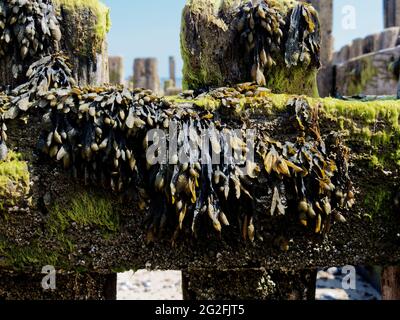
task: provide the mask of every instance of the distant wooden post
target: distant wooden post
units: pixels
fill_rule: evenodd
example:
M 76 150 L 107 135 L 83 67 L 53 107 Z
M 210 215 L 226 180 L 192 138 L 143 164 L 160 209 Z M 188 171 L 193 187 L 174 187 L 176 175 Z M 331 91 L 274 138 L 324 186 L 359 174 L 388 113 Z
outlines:
M 119 56 L 111 56 L 108 58 L 109 64 L 109 73 L 110 83 L 116 85 L 125 83 L 124 82 L 124 64 L 123 57 Z
M 133 77 L 134 87 L 139 88 L 144 88 L 146 85 L 146 74 L 145 63 L 145 59 L 144 59 L 139 58 L 134 60 L 134 75 Z
M 400 26 L 400 0 L 384 0 L 383 5 L 384 3 L 384 28 L 388 28 L 396 26 Z
M 134 87 L 139 88 L 143 88 L 152 90 L 156 93 L 160 93 L 160 81 L 158 73 L 158 64 L 157 59 L 153 58 L 139 58 L 134 60 Z
M 146 63 L 147 83 L 146 88 L 158 93 L 160 92 L 160 79 L 158 73 L 158 63 L 157 59 L 153 58 L 148 58 L 147 60 L 146 58 Z
M 333 0 L 302 0 L 312 4 L 318 12 L 320 21 L 321 31 L 321 53 L 320 57 L 322 66 L 319 72 L 318 77 L 318 87 L 320 96 L 324 97 L 329 95 L 332 91 L 333 83 L 332 65 L 334 48 L 333 27 Z
M 172 86 L 175 87 L 176 85 L 176 68 L 175 57 L 171 56 L 169 58 L 169 79 L 172 80 Z
M 164 94 L 168 94 L 166 93 L 172 88 L 174 88 L 173 81 L 170 79 L 164 81 L 164 85 L 163 90 L 164 90 Z

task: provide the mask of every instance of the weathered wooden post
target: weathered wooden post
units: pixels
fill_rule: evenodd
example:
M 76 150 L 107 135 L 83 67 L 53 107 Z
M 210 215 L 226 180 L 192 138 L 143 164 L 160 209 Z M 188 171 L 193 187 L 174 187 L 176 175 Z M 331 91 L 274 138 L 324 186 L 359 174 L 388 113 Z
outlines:
M 168 79 L 164 81 L 164 88 L 163 88 L 165 96 L 166 95 L 168 95 L 168 91 L 172 88 L 174 88 L 173 83 L 174 82 L 170 79 Z
M 134 88 L 142 88 L 149 89 L 157 93 L 161 92 L 160 91 L 160 79 L 158 73 L 158 64 L 157 59 L 153 58 L 139 58 L 134 60 Z
M 307 2 L 311 3 L 319 13 L 319 18 L 321 26 L 321 50 L 320 54 L 321 62 L 321 68 L 318 73 L 318 84 L 319 92 L 320 96 L 325 97 L 331 95 L 333 87 L 333 81 L 332 64 L 334 48 L 334 41 L 332 33 L 333 31 L 333 0 L 307 0 Z
M 111 56 L 108 58 L 109 64 L 110 83 L 116 85 L 123 84 L 124 82 L 124 68 L 123 57 L 119 56 Z
M 398 0 L 383 0 L 384 10 L 384 28 L 388 28 L 396 26 L 400 26 L 400 1 Z
M 165 80 L 164 83 L 164 95 L 169 96 L 177 95 L 177 94 L 181 93 L 182 89 L 182 88 L 177 87 L 176 78 L 176 66 L 175 57 L 171 56 L 170 58 L 169 56 L 169 79 Z
M 183 270 L 182 275 L 182 282 L 183 296 L 184 300 L 314 300 L 316 292 L 316 278 L 317 274 L 316 270 L 311 272 L 308 270 L 293 272 L 288 272 L 277 270 L 266 270 L 263 268 L 248 268 L 224 270 L 216 270 L 211 268 L 205 269 Z
M 169 58 L 169 78 L 172 82 L 172 87 L 176 87 L 176 68 L 175 57 L 171 56 Z
M 7 47 L 3 47 L 6 51 L 0 55 L 0 86 L 9 86 L 14 87 L 26 80 L 25 74 L 30 64 L 44 55 L 60 50 L 69 57 L 75 79 L 82 85 L 98 85 L 108 82 L 108 59 L 106 35 L 110 26 L 109 15 L 109 9 L 98 0 L 84 3 L 76 0 L 54 0 L 50 1 L 38 0 L 33 2 L 35 9 L 31 12 L 29 7 L 31 2 L 27 2 L 19 10 L 18 14 L 25 15 L 31 15 L 34 19 L 34 23 L 28 25 L 22 40 L 18 32 L 18 23 L 4 30 L 4 39 L 8 40 Z M 12 18 L 12 12 L 4 10 L 0 15 L 7 21 Z M 48 34 L 42 31 L 42 21 L 49 28 Z M 18 41 L 24 41 L 25 45 Z
M 400 300 L 400 267 L 385 267 L 382 273 L 382 299 L 385 300 Z
M 147 60 L 146 58 L 146 63 L 147 83 L 146 88 L 151 90 L 156 93 L 160 93 L 160 80 L 158 72 L 158 63 L 157 59 L 153 58 L 148 58 Z
M 116 300 L 117 278 L 117 274 L 102 275 L 95 273 L 56 273 L 55 280 L 55 289 L 44 289 L 42 286 L 43 280 L 46 274 L 36 273 L 20 275 L 20 274 L 2 272 L 0 275 L 0 301 L 3 300 Z
M 188 2 L 183 11 L 181 30 L 181 51 L 184 63 L 183 72 L 183 87 L 190 89 L 199 89 L 249 81 L 253 81 L 266 86 L 277 93 L 294 93 L 318 96 L 318 88 L 316 78 L 317 72 L 320 66 L 320 26 L 315 9 L 308 5 L 298 6 L 300 2 L 277 1 L 269 3 L 265 2 L 265 13 L 261 13 L 263 18 L 259 18 L 254 11 L 257 6 L 243 0 L 231 1 L 199 0 Z M 302 10 L 307 10 L 308 22 L 304 22 Z M 248 12 L 253 12 L 255 16 L 247 21 Z M 238 11 L 239 6 L 244 8 Z
M 53 0 L 55 7 L 60 18 L 61 31 L 62 35 L 60 48 L 68 55 L 73 69 L 73 74 L 80 85 L 99 85 L 109 82 L 107 34 L 111 25 L 109 10 L 100 0 L 83 2 L 75 0 Z
M 110 26 L 109 15 L 109 10 L 100 0 L 84 2 L 76 0 L 41 0 L 29 1 L 20 6 L 18 2 L 14 5 L 20 8 L 12 12 L 11 1 L 5 0 L 0 7 L 0 21 L 4 22 L 5 29 L 0 27 L 1 47 L 4 52 L 0 52 L 0 87 L 14 87 L 24 82 L 29 65 L 47 54 L 53 54 L 61 50 L 68 58 L 73 75 L 79 85 L 99 85 L 108 82 L 108 59 L 106 35 Z M 57 273 L 55 279 L 56 290 L 45 290 L 42 286 L 42 280 L 47 274 L 41 274 L 41 266 L 27 271 L 22 271 L 17 275 L 2 270 L 0 274 L 0 300 L 5 299 L 116 299 L 116 274 L 102 275 L 94 273 L 79 273 L 75 272 Z M 30 23 L 23 23 L 18 20 L 15 24 L 10 24 L 10 20 L 14 17 L 29 17 Z M 11 194 L 1 194 L 2 205 L 10 200 Z M 43 256 L 43 266 L 51 265 L 52 260 Z M 23 164 L 21 173 L 29 180 L 29 176 Z M 13 235 L 13 245 L 18 244 L 18 235 Z M 26 28 L 22 38 L 18 31 L 21 27 Z M 4 248 L 0 245 L 0 252 Z
M 321 34 L 319 21 L 314 8 L 310 5 L 297 2 L 289 4 L 284 1 L 278 1 L 276 5 L 261 1 L 226 1 L 202 0 L 188 1 L 183 11 L 181 38 L 181 49 L 184 62 L 183 76 L 185 87 L 192 89 L 198 89 L 238 82 L 253 81 L 266 86 L 274 92 L 281 93 L 305 93 L 309 95 L 318 96 L 316 74 L 321 62 L 326 68 L 319 84 L 325 95 L 329 95 L 330 87 L 329 83 L 331 73 L 328 75 L 332 58 L 332 1 L 317 7 L 326 23 L 322 32 L 322 55 L 320 55 L 320 40 Z M 223 270 L 222 276 L 218 270 L 212 268 L 208 270 L 184 270 L 183 275 L 184 298 L 197 299 L 207 298 L 204 289 L 208 280 L 214 281 L 213 291 L 208 298 L 218 299 L 230 297 L 249 297 L 247 290 L 254 292 L 254 298 L 274 299 L 315 299 L 316 270 L 303 270 L 296 274 L 292 274 L 288 283 L 288 276 L 276 279 L 276 284 L 271 280 L 272 284 L 278 288 L 278 293 L 271 289 L 271 285 L 259 286 L 265 277 L 265 272 L 253 269 Z M 241 279 L 246 285 L 241 292 L 233 279 Z M 310 47 L 302 43 L 305 39 L 304 29 L 307 29 Z M 300 16 L 308 16 L 308 20 L 304 22 Z M 303 289 L 296 293 L 298 287 Z
M 140 59 L 138 58 L 134 60 L 133 75 L 133 84 L 135 88 L 145 88 L 147 84 L 146 75 L 145 59 Z

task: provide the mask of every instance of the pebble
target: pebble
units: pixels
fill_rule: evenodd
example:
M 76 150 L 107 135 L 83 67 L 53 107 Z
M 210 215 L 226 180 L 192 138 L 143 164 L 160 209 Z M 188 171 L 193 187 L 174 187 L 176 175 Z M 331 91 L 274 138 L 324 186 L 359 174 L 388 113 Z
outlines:
M 51 201 L 52 201 L 50 193 L 46 193 L 43 198 L 44 203 L 46 207 L 49 207 L 51 205 Z
M 181 271 L 152 271 L 140 270 L 135 273 L 133 271 L 118 274 L 117 295 L 117 300 L 182 300 L 181 277 Z

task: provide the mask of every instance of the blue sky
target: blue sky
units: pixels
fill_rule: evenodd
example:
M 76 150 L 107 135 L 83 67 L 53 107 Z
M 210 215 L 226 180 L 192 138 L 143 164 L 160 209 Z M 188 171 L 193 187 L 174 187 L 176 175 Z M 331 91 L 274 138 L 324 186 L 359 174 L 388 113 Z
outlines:
M 334 0 L 334 27 L 333 32 L 335 39 L 335 49 L 337 50 L 349 43 L 354 39 L 360 37 L 364 37 L 370 34 L 380 32 L 383 28 L 383 0 Z M 346 9 L 346 6 L 352 6 L 355 10 L 355 29 L 346 29 L 342 27 L 342 21 L 346 19 L 346 15 L 342 13 L 342 10 Z
M 108 36 L 109 44 L 109 55 L 120 55 L 124 57 L 125 71 L 126 76 L 133 74 L 133 61 L 135 57 L 158 57 L 160 77 L 164 77 L 168 75 L 168 57 L 171 55 L 175 56 L 177 61 L 177 71 L 182 70 L 182 63 L 180 57 L 180 49 L 179 40 L 181 13 L 186 0 L 101 0 L 111 8 L 111 14 L 112 26 Z
M 133 58 L 138 57 L 156 57 L 159 62 L 159 72 L 161 77 L 166 77 L 168 73 L 168 56 L 172 55 L 176 57 L 178 76 L 182 67 L 180 56 L 179 36 L 180 28 L 181 12 L 186 0 L 101 0 L 111 8 L 112 27 L 108 36 L 109 42 L 109 55 L 123 55 L 125 62 L 125 76 L 132 75 Z M 334 13 L 334 25 L 335 47 L 337 49 L 350 42 L 353 38 L 362 37 L 383 29 L 383 17 L 382 0 L 334 0 L 335 4 Z M 353 6 L 355 10 L 355 29 L 343 29 L 342 22 L 346 17 L 342 12 L 344 6 Z

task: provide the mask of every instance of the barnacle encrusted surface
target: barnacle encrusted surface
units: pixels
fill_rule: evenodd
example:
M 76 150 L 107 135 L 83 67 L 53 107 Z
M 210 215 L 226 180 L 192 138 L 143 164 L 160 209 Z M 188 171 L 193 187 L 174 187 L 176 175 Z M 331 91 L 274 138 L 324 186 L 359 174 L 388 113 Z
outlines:
M 261 85 L 266 85 L 276 93 L 284 93 L 306 94 L 310 96 L 317 96 L 315 74 L 320 65 L 319 59 L 320 43 L 320 33 L 318 15 L 312 6 L 303 2 L 291 1 L 262 0 L 254 1 L 226 1 L 204 0 L 202 1 L 188 1 L 183 11 L 181 37 L 181 50 L 184 62 L 183 74 L 184 78 L 184 86 L 190 89 L 199 89 L 219 86 L 249 81 L 254 81 Z

